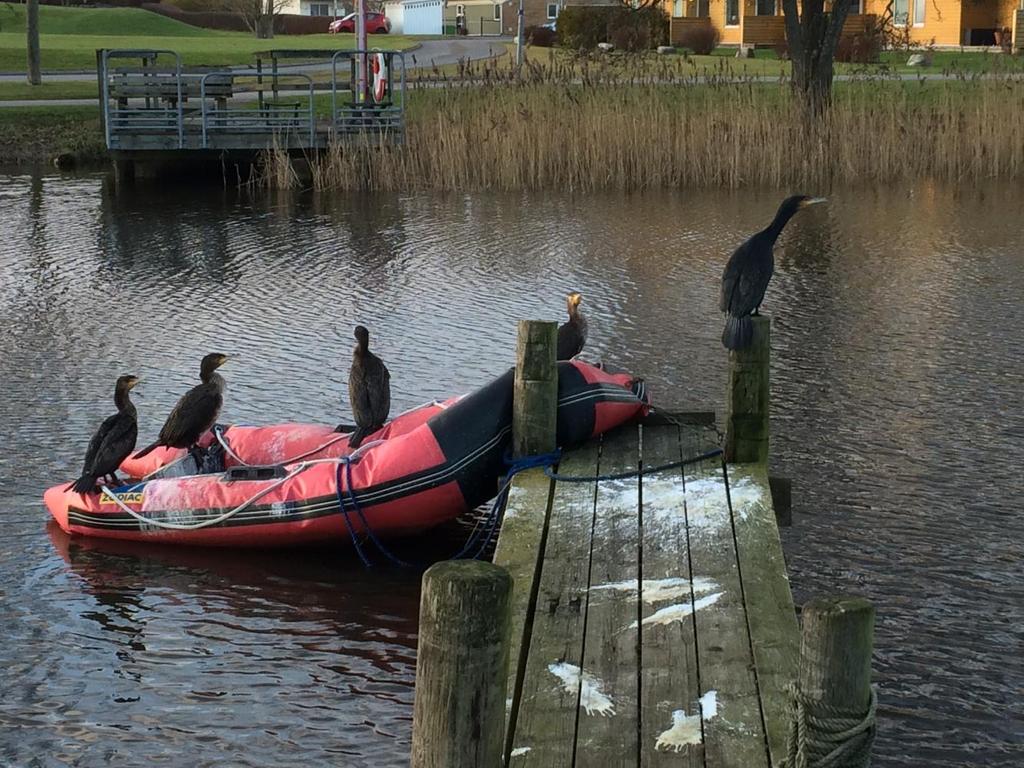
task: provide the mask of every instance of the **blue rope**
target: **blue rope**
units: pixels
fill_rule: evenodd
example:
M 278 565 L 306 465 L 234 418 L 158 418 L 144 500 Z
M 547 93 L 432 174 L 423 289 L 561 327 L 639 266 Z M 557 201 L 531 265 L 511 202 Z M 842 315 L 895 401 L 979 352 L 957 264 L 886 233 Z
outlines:
M 556 473 L 548 466 L 545 470 L 545 474 L 553 480 L 561 482 L 569 482 L 584 483 L 628 479 L 671 469 L 681 468 L 688 465 L 702 462 L 723 455 L 723 451 L 719 448 L 701 455 L 683 460 L 641 469 L 618 473 L 592 476 L 569 476 Z
M 471 559 L 478 559 L 486 549 L 493 537 L 513 479 L 519 472 L 538 467 L 550 467 L 560 459 L 561 453 L 557 450 L 550 453 L 526 457 L 512 461 L 506 456 L 508 471 L 487 515 L 475 528 L 463 547 L 451 559 L 463 559 L 472 552 Z M 353 487 L 351 471 L 352 461 L 350 457 L 341 457 L 336 467 L 336 494 L 341 512 L 355 549 L 364 565 L 369 568 L 372 564 L 357 536 L 350 515 L 350 509 L 356 513 L 367 536 L 386 559 L 400 567 L 412 567 L 410 563 L 404 561 L 391 552 L 375 534 L 359 504 Z M 342 470 L 344 466 L 346 482 L 342 483 Z
M 506 501 L 513 478 L 519 473 L 526 470 L 542 466 L 549 467 L 559 461 L 561 454 L 557 448 L 554 452 L 524 457 L 513 461 L 507 455 L 505 461 L 509 468 L 502 484 L 487 515 L 476 527 L 461 550 L 450 559 L 463 559 L 475 546 L 476 548 L 470 559 L 478 559 L 486 549 L 492 539 Z M 480 539 L 480 534 L 486 526 L 487 535 Z
M 370 568 L 372 564 L 364 552 L 352 525 L 342 494 L 342 483 L 341 478 L 342 466 L 350 464 L 350 461 L 345 460 L 336 464 L 336 493 L 340 509 L 343 515 L 346 527 L 351 537 L 353 545 L 362 562 L 366 568 Z
M 394 564 L 400 567 L 411 567 L 411 565 L 398 557 L 384 546 L 372 529 L 358 503 L 353 487 L 351 472 L 351 468 L 352 462 L 349 460 L 344 462 L 346 477 L 347 492 L 353 506 L 366 532 L 370 539 L 381 553 Z
M 357 514 L 367 536 L 385 558 L 400 567 L 410 567 L 410 564 L 402 560 L 389 550 L 375 534 L 360 506 L 353 487 L 351 471 L 352 462 L 351 457 L 347 456 L 342 458 L 336 466 L 336 491 L 340 509 L 358 555 L 367 568 L 372 567 L 372 563 L 365 553 L 352 525 L 346 505 L 346 500 L 342 492 L 343 486 L 341 476 L 343 466 L 345 470 L 345 483 L 347 487 L 345 493 L 352 508 Z

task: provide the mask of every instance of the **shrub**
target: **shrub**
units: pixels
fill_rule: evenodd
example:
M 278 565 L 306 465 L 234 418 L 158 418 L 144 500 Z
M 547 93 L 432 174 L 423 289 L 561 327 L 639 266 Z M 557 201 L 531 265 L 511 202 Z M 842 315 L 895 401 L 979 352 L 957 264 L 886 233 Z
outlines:
M 718 45 L 721 36 L 719 30 L 708 24 L 689 26 L 683 31 L 679 38 L 679 45 L 698 55 L 710 55 Z
M 549 48 L 557 45 L 558 37 L 556 31 L 544 26 L 530 26 L 525 29 L 524 33 L 525 40 L 531 45 L 539 47 Z
M 869 20 L 862 33 L 841 36 L 837 44 L 835 57 L 836 61 L 850 63 L 865 64 L 877 62 L 881 52 L 885 46 L 887 37 L 880 25 Z
M 668 17 L 660 7 L 652 6 L 636 9 L 613 6 L 569 6 L 560 12 L 557 23 L 558 38 L 562 46 L 576 50 L 592 50 L 601 42 L 611 42 L 618 50 L 633 51 L 647 50 L 665 42 L 668 36 Z
M 560 44 L 564 47 L 576 50 L 591 50 L 606 39 L 609 17 L 614 8 L 604 7 L 568 6 L 560 11 L 557 21 L 557 31 Z

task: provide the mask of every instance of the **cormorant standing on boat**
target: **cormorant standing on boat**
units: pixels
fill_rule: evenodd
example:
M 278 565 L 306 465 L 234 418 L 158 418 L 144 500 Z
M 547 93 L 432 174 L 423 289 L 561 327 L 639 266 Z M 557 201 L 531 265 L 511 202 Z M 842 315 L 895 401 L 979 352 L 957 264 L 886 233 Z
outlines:
M 354 335 L 357 341 L 353 356 L 349 379 L 349 391 L 350 403 L 357 429 L 349 437 L 349 447 L 353 449 L 358 448 L 365 437 L 381 428 L 388 417 L 390 409 L 390 374 L 384 363 L 368 349 L 369 333 L 367 328 L 360 325 L 355 328 Z
M 566 299 L 568 315 L 568 320 L 559 327 L 557 338 L 557 360 L 570 360 L 581 352 L 586 342 L 588 330 L 587 320 L 579 310 L 579 306 L 582 300 L 581 293 L 573 292 L 567 295 Z
M 141 458 L 159 446 L 192 449 L 201 435 L 212 427 L 216 421 L 223 403 L 223 395 L 226 384 L 222 376 L 215 371 L 229 359 L 226 355 L 218 353 L 209 353 L 202 359 L 200 371 L 201 383 L 182 396 L 169 415 L 160 432 L 157 440 L 136 454 L 134 458 Z
M 773 247 L 779 235 L 790 219 L 799 211 L 812 205 L 825 202 L 825 198 L 814 198 L 804 195 L 790 196 L 783 201 L 770 225 L 754 235 L 736 249 L 730 258 L 723 273 L 720 299 L 720 311 L 728 314 L 722 336 L 722 345 L 731 350 L 745 348 L 750 344 L 753 328 L 750 316 L 757 314 L 774 270 Z
M 122 462 L 134 449 L 137 438 L 137 412 L 129 397 L 130 390 L 136 386 L 139 381 L 138 377 L 131 375 L 122 375 L 116 380 L 114 400 L 118 411 L 104 420 L 90 441 L 85 457 L 81 476 L 64 490 L 73 489 L 76 493 L 85 494 L 95 491 L 97 479 L 102 477 L 116 483 L 116 471 Z

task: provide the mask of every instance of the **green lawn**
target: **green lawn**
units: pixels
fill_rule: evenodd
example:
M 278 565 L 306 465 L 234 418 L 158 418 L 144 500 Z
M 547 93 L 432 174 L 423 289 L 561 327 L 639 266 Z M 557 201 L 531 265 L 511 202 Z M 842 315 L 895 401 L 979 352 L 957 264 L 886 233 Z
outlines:
M 98 87 L 96 81 L 73 81 L 69 82 L 45 81 L 39 86 L 31 86 L 24 82 L 0 82 L 0 100 L 31 100 L 58 99 L 96 99 L 98 95 Z
M 354 35 L 300 35 L 278 36 L 271 40 L 261 40 L 248 33 L 215 31 L 193 27 L 148 11 L 126 8 L 100 9 L 42 6 L 40 10 L 41 58 L 43 70 L 87 70 L 95 68 L 95 50 L 99 48 L 138 48 L 174 50 L 181 54 L 185 64 L 217 66 L 252 64 L 254 52 L 277 48 L 310 49 L 338 49 L 355 47 Z M 25 71 L 25 61 L 24 6 L 0 2 L 0 71 Z M 411 48 L 416 42 L 404 36 L 381 35 L 370 38 L 374 47 L 397 49 Z

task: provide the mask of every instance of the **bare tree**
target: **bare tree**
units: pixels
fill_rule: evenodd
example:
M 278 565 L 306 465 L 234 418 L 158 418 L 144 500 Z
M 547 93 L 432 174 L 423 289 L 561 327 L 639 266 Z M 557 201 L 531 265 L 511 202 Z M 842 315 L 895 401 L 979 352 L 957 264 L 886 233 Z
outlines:
M 274 19 L 284 8 L 289 0 L 228 0 L 228 7 L 241 16 L 250 30 L 260 39 L 268 39 L 274 36 Z
M 30 85 L 41 85 L 40 51 L 39 22 L 39 0 L 27 0 L 26 15 L 27 55 L 27 80 Z
M 818 114 L 827 107 L 830 101 L 833 76 L 833 68 L 837 45 L 851 5 L 851 0 L 833 0 L 831 12 L 824 11 L 824 0 L 802 0 L 802 9 L 798 10 L 798 0 L 782 0 L 785 18 L 786 35 L 792 66 L 793 86 L 802 97 L 812 114 Z

